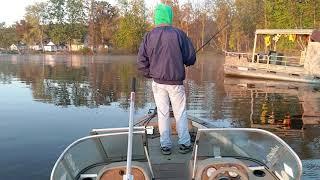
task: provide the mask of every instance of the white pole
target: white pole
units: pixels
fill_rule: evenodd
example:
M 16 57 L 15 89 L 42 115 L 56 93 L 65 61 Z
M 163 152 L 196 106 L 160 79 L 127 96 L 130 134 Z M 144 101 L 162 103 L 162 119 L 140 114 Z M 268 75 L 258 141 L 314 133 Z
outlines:
M 136 79 L 134 78 L 133 77 L 132 86 L 132 90 L 130 98 L 130 106 L 129 123 L 128 141 L 127 158 L 127 162 L 126 173 L 123 177 L 123 180 L 133 180 L 134 178 L 131 174 L 131 170 L 132 154 L 132 150 L 133 132 L 133 120 L 134 110 L 135 92 L 135 83 Z
M 254 47 L 253 47 L 253 52 L 252 52 L 252 64 L 254 62 L 255 51 L 256 51 L 256 44 L 257 44 L 257 33 L 255 33 L 255 39 L 254 39 Z M 259 58 L 257 57 L 257 58 Z M 257 60 L 258 60 L 258 59 Z

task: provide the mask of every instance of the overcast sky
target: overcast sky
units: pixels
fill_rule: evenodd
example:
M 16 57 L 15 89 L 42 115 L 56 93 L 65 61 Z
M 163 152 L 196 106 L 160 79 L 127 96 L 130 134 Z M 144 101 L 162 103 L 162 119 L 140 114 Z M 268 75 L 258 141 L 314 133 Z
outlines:
M 25 13 L 25 8 L 29 5 L 33 4 L 36 2 L 43 2 L 47 0 L 1 0 L 0 11 L 0 22 L 6 22 L 7 25 L 10 25 L 17 21 L 18 21 L 24 18 L 23 17 Z M 147 6 L 149 7 L 153 7 L 159 0 L 144 0 L 147 2 Z M 107 0 L 111 3 L 113 4 L 118 0 Z M 180 0 L 180 2 L 183 2 L 187 0 L 185 0 Z
M 25 11 L 25 7 L 36 2 L 40 2 L 45 0 L 3 0 L 1 1 L 0 12 L 0 22 L 6 22 L 6 24 L 13 24 L 14 22 L 19 20 L 23 18 Z

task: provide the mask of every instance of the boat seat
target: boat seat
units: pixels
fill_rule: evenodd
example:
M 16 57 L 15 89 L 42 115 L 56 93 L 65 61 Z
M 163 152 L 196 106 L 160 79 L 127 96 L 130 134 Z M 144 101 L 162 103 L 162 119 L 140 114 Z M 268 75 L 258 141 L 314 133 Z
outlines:
M 97 178 L 97 180 L 123 180 L 123 175 L 125 175 L 126 171 L 126 163 L 128 162 L 115 162 L 117 163 L 112 163 L 105 166 L 99 171 Z M 149 169 L 147 165 L 141 162 L 133 161 L 132 162 L 132 170 L 131 174 L 133 175 L 135 180 L 150 180 L 152 179 L 151 172 L 147 169 Z
M 246 176 L 249 170 L 245 164 L 239 160 L 234 158 L 206 158 L 208 159 L 200 160 L 198 161 L 196 165 L 196 170 L 195 179 L 198 180 L 208 180 L 209 178 L 207 174 L 207 170 L 212 167 L 216 168 L 214 169 L 219 169 L 222 167 L 238 166 L 237 167 L 241 172 L 245 172 Z

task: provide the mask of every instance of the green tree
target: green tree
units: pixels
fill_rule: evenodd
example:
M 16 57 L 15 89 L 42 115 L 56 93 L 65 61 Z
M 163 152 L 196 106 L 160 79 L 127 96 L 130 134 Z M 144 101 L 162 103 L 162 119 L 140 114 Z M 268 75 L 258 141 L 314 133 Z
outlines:
M 121 3 L 126 3 L 130 5 L 131 6 L 127 6 L 128 9 L 123 10 L 124 13 L 122 17 L 120 18 L 118 26 L 119 27 L 113 39 L 114 44 L 119 48 L 128 50 L 131 52 L 135 52 L 137 51 L 142 40 L 144 34 L 145 34 L 147 26 L 145 15 L 145 5 L 143 0 L 134 0 L 129 3 L 126 1 Z
M 216 0 L 215 5 L 216 3 L 214 10 L 214 15 L 218 29 L 219 29 L 223 28 L 226 24 L 230 24 L 231 19 L 232 15 L 232 6 L 233 4 L 228 0 Z M 217 39 L 220 47 L 221 47 L 221 49 L 227 50 L 228 48 L 228 43 L 230 35 L 228 31 L 228 29 L 224 29 L 224 30 L 220 35 Z
M 28 23 L 30 27 L 26 33 L 24 35 L 24 40 L 29 44 L 41 44 L 42 47 L 43 45 L 43 38 L 44 40 L 47 36 L 44 33 L 44 27 L 45 29 L 44 22 L 46 21 L 47 17 L 46 10 L 47 4 L 46 2 L 42 2 L 40 3 L 36 3 L 27 7 L 26 10 L 25 19 L 27 23 Z
M 57 43 L 55 44 L 60 44 L 65 43 L 67 38 L 66 13 L 65 8 L 66 4 L 65 0 L 49 0 L 48 10 L 49 12 L 49 35 L 53 42 Z
M 117 9 L 107 2 L 101 1 L 100 1 L 96 7 L 96 23 L 98 26 L 98 31 L 99 31 L 101 36 L 100 36 L 99 40 L 101 44 L 110 44 L 110 41 L 116 29 L 115 30 L 116 24 L 116 20 L 118 16 L 118 12 Z
M 290 4 L 288 4 L 288 0 L 278 0 L 274 1 L 268 0 L 270 1 L 266 1 L 266 7 L 268 23 L 268 28 L 295 28 L 296 26 L 294 17 L 290 16 L 292 15 L 290 11 Z
M 15 23 L 15 31 L 17 35 L 18 41 L 25 43 L 26 43 L 25 38 L 26 34 L 28 33 L 30 28 L 31 28 L 30 24 L 25 20 L 20 20 L 20 21 Z
M 89 43 L 93 50 L 101 45 L 110 45 L 110 41 L 116 30 L 117 23 L 118 11 L 117 9 L 107 2 L 103 1 L 92 1 L 91 8 L 91 15 L 89 21 Z
M 66 14 L 66 35 L 67 39 L 65 40 L 69 43 L 69 47 L 71 47 L 72 41 L 82 41 L 86 32 L 86 27 L 84 26 L 85 20 L 86 22 L 86 17 L 84 8 L 85 8 L 84 4 L 84 0 L 67 0 L 66 2 L 66 6 L 65 10 Z
M 255 30 L 258 28 L 264 28 L 265 24 L 264 21 L 264 6 L 263 2 L 254 0 L 235 0 L 234 5 L 233 12 L 231 20 L 231 28 L 229 42 L 229 46 L 232 50 L 243 51 L 249 51 L 248 47 L 249 47 L 254 37 Z
M 5 23 L 3 22 L 4 23 L 0 23 L 0 48 L 9 48 L 10 45 L 13 44 L 17 43 L 18 41 L 17 35 L 15 31 L 15 27 L 14 26 L 10 27 L 6 27 Z

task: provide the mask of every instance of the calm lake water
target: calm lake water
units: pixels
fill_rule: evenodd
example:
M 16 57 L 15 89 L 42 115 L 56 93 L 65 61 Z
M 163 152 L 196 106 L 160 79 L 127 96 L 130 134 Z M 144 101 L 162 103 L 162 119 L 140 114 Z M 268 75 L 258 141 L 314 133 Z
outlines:
M 151 89 L 151 81 L 137 75 L 134 56 L 98 56 L 94 57 L 78 56 L 16 56 L 0 54 L 0 179 L 13 180 L 21 179 L 40 180 L 49 179 L 49 175 L 56 160 L 65 147 L 78 138 L 87 135 L 92 128 L 122 127 L 127 125 L 130 88 L 130 80 L 135 75 L 138 79 L 138 88 L 136 98 L 136 119 L 147 113 L 148 109 L 154 108 L 153 97 Z M 196 65 L 187 69 L 187 79 L 185 83 L 188 99 L 188 114 L 206 120 L 210 125 L 218 127 L 253 127 L 266 129 L 276 134 L 285 140 L 297 153 L 301 159 L 320 159 L 320 87 L 303 84 L 297 84 L 281 82 L 263 81 L 225 77 L 223 73 L 223 57 L 213 54 L 200 56 Z

